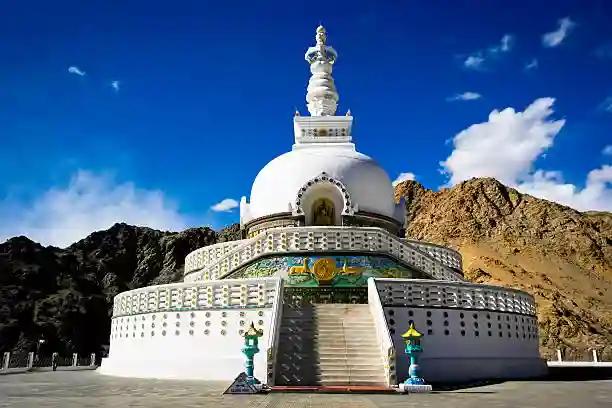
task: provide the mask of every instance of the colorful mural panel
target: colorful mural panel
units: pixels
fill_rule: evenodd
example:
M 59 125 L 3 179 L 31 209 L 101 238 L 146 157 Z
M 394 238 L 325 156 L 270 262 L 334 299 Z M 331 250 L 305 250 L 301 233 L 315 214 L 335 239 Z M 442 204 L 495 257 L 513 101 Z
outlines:
M 285 280 L 285 286 L 304 287 L 330 286 L 339 287 L 353 287 L 366 286 L 368 277 L 383 278 L 426 278 L 418 272 L 401 265 L 389 258 L 383 256 L 327 255 L 314 255 L 274 257 L 262 259 L 241 269 L 231 276 L 231 278 L 252 278 L 272 276 L 282 276 Z

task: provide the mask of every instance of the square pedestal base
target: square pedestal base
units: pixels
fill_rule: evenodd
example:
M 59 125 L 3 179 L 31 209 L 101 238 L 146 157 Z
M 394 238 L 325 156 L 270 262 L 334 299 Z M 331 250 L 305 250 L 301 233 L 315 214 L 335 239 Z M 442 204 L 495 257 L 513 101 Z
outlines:
M 432 391 L 432 386 L 430 385 L 412 385 L 401 383 L 400 383 L 398 388 L 398 392 L 403 393 L 428 393 Z

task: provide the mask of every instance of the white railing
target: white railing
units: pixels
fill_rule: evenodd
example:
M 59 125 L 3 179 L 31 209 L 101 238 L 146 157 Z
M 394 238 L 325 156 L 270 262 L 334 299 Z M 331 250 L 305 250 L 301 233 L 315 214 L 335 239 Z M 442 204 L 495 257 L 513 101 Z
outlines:
M 188 254 L 185 258 L 184 269 L 186 273 L 205 267 L 211 263 L 217 261 L 230 251 L 243 244 L 245 240 L 239 240 L 235 241 L 229 241 L 215 244 L 200 248 Z
M 286 227 L 266 231 L 250 239 L 237 241 L 241 243 L 203 269 L 186 273 L 186 280 L 211 280 L 220 279 L 249 262 L 264 255 L 306 252 L 325 252 L 332 251 L 386 254 L 396 258 L 408 265 L 429 275 L 435 279 L 451 281 L 463 281 L 463 276 L 420 249 L 380 228 L 370 227 Z M 195 273 L 195 277 L 188 276 Z
M 204 247 L 191 252 L 185 257 L 185 274 L 201 269 L 206 268 L 211 264 L 220 260 L 227 254 L 240 246 L 245 245 L 256 237 L 253 238 L 219 243 Z M 448 267 L 454 268 L 458 270 L 462 270 L 462 258 L 460 253 L 450 248 L 427 242 L 409 239 L 402 239 L 402 241 L 416 248 L 429 255 Z M 342 227 L 348 229 L 357 230 L 360 228 Z M 312 228 L 310 227 L 291 227 L 294 228 Z
M 368 300 L 369 308 L 375 324 L 377 340 L 384 366 L 387 385 L 390 387 L 396 384 L 395 350 L 393 342 L 390 335 L 385 317 L 383 308 L 374 278 L 368 278 Z
M 272 307 L 277 300 L 280 282 L 280 278 L 260 278 L 258 279 L 249 279 L 178 283 L 162 285 L 150 286 L 121 293 L 114 297 L 113 317 L 145 313 L 165 311 L 181 311 L 211 309 L 267 308 Z
M 404 239 L 404 241 L 410 245 L 415 247 L 428 254 L 445 265 L 458 270 L 462 272 L 462 256 L 458 251 L 439 245 L 431 243 L 409 239 Z
M 276 361 L 276 357 L 278 349 L 278 345 L 280 334 L 280 326 L 282 321 L 283 295 L 283 279 L 278 279 L 275 290 L 276 295 L 272 306 L 272 310 L 270 332 L 268 338 L 268 342 L 266 351 L 268 364 L 267 379 L 268 377 L 267 385 L 274 385 Z
M 535 316 L 536 312 L 535 299 L 529 294 L 520 290 L 505 288 L 489 285 L 415 279 L 375 279 L 375 283 L 381 299 L 383 306 L 450 308 L 486 310 L 497 312 L 509 312 Z

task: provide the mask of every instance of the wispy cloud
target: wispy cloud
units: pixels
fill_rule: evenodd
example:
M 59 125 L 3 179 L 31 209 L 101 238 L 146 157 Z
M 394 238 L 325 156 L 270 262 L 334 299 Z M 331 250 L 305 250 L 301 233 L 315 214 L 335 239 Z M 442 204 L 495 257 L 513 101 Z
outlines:
M 608 42 L 608 43 L 603 44 L 595 49 L 594 52 L 595 56 L 596 56 L 603 59 L 612 59 L 612 42 Z
M 72 176 L 68 184 L 52 187 L 30 202 L 18 202 L 8 199 L 0 200 L 0 217 L 3 221 L 0 225 L 0 241 L 13 236 L 24 235 L 43 244 L 64 247 L 86 236 L 94 231 L 108 228 L 118 221 L 165 230 L 181 230 L 187 226 L 186 218 L 178 211 L 176 205 L 159 190 L 150 190 L 138 188 L 131 182 L 118 183 L 111 175 L 81 170 Z
M 509 52 L 512 48 L 514 43 L 514 36 L 510 34 L 504 34 L 499 43 L 489 47 L 484 50 L 479 50 L 468 55 L 463 61 L 463 65 L 466 69 L 479 70 L 483 70 L 488 59 L 498 56 L 501 54 Z
M 400 183 L 406 181 L 411 180 L 415 180 L 416 178 L 415 174 L 411 172 L 402 172 L 404 173 L 400 173 L 392 183 L 393 187 Z
M 79 76 L 85 76 L 86 74 L 87 73 L 79 68 L 80 67 L 75 66 L 71 66 L 68 68 L 68 72 Z
M 612 96 L 608 96 L 600 105 L 600 109 L 606 112 L 612 113 Z
M 116 80 L 114 80 L 111 82 L 111 86 L 117 93 L 120 89 L 120 81 Z
M 478 70 L 482 69 L 485 61 L 485 59 L 482 55 L 478 54 L 473 54 L 475 55 L 470 55 L 465 59 L 463 63 L 464 67 L 469 69 Z
M 612 156 L 612 145 L 606 145 L 602 151 L 603 156 L 604 155 L 608 155 Z
M 489 52 L 494 53 L 492 54 L 503 52 L 509 52 L 511 49 L 514 43 L 514 36 L 513 36 L 509 34 L 505 34 L 502 38 L 499 44 L 491 47 L 489 48 Z
M 226 198 L 217 203 L 210 207 L 213 211 L 218 212 L 229 212 L 239 206 L 239 202 L 234 199 L 230 198 Z
M 568 17 L 564 17 L 558 21 L 558 27 L 556 30 L 546 33 L 542 35 L 542 42 L 543 46 L 548 47 L 556 47 L 560 45 L 565 39 L 571 31 L 577 24 Z
M 468 91 L 465 92 L 456 94 L 452 96 L 446 98 L 446 100 L 450 102 L 457 101 L 469 101 L 476 100 L 482 98 L 482 95 L 476 92 Z
M 538 68 L 539 64 L 538 60 L 535 58 L 534 58 L 523 66 L 525 71 L 530 71 L 535 69 Z

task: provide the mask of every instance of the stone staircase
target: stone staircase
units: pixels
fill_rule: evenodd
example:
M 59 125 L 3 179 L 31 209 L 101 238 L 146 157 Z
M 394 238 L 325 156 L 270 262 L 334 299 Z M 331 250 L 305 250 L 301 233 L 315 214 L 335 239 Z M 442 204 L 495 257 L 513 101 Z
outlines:
M 379 350 L 374 323 L 367 304 L 316 304 L 297 306 L 285 305 L 281 324 L 276 367 L 275 385 L 386 385 L 383 364 Z

